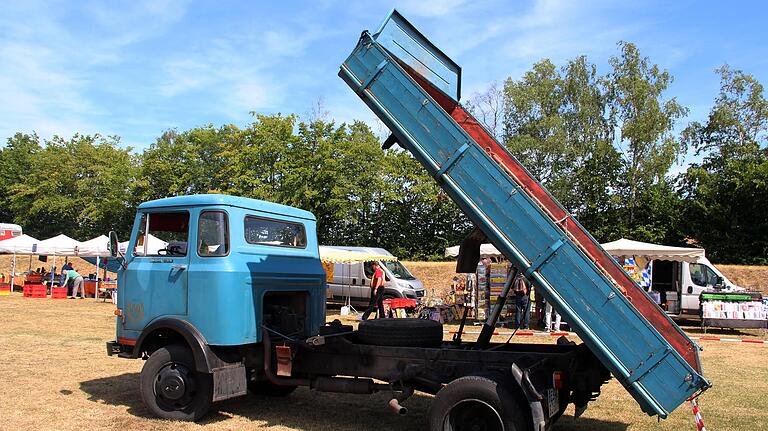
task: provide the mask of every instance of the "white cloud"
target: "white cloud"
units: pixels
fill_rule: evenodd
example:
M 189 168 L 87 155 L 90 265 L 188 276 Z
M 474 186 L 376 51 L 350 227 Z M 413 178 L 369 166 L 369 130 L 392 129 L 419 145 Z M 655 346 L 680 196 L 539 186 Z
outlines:
M 91 5 L 80 8 L 64 3 L 43 3 L 32 1 L 15 3 L 6 8 L 0 18 L 0 90 L 0 138 L 3 141 L 15 132 L 36 132 L 46 139 L 55 134 L 66 136 L 75 132 L 92 133 L 112 133 L 109 129 L 95 125 L 115 107 L 106 106 L 92 95 L 93 91 L 108 90 L 97 87 L 109 76 L 99 75 L 95 69 L 107 63 L 118 63 L 124 60 L 122 50 L 131 44 L 157 35 L 183 14 L 177 2 L 144 2 L 130 3 L 127 8 L 115 9 L 111 6 Z M 68 22 L 73 14 L 93 17 L 87 27 L 73 26 Z

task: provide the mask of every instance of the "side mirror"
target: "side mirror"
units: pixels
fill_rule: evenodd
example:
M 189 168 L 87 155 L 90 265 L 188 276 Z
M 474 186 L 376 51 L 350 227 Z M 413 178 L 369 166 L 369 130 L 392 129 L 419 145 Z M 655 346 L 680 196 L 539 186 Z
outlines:
M 117 235 L 115 231 L 110 231 L 109 234 L 109 250 L 112 257 L 117 257 L 119 249 L 118 240 Z
M 722 289 L 726 286 L 724 286 L 724 281 L 723 277 L 717 276 L 716 275 L 714 287 L 716 289 Z

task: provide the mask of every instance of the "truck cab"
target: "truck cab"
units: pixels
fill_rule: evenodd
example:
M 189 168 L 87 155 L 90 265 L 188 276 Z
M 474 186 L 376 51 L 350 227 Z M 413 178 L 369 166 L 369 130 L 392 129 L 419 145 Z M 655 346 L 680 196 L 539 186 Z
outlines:
M 138 207 L 122 268 L 118 275 L 119 294 L 117 302 L 116 340 L 109 345 L 109 352 L 130 357 L 147 357 L 160 347 L 176 341 L 187 348 L 195 359 L 192 364 L 199 372 L 213 376 L 214 391 L 221 399 L 245 393 L 246 387 L 228 387 L 225 381 L 246 381 L 235 376 L 246 372 L 243 366 L 231 367 L 227 357 L 237 347 L 261 342 L 263 325 L 272 325 L 293 336 L 308 336 L 316 333 L 325 320 L 325 274 L 319 259 L 315 217 L 310 212 L 269 202 L 225 195 L 209 194 L 167 198 L 143 203 Z M 167 372 L 167 381 L 179 380 L 177 373 Z

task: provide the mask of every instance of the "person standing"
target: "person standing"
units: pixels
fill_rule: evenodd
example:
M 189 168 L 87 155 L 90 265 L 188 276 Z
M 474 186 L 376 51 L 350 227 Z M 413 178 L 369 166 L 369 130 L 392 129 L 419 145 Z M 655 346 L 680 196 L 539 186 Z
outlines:
M 529 287 L 525 278 L 519 274 L 513 282 L 513 288 L 515 304 L 515 328 L 529 329 L 530 313 L 530 306 Z
M 371 313 L 378 309 L 379 318 L 385 317 L 385 313 L 383 304 L 384 284 L 384 274 L 377 261 L 371 262 L 374 270 L 371 282 L 371 298 L 368 307 L 362 316 L 362 320 L 367 320 Z
M 68 270 L 64 270 L 61 274 L 65 276 L 64 285 L 66 285 L 69 280 L 73 280 L 72 296 L 71 299 L 77 298 L 78 293 L 78 289 L 82 289 L 82 294 L 81 298 L 85 298 L 85 293 L 84 282 L 83 277 L 73 268 Z
M 545 320 L 545 330 L 551 332 L 556 332 L 560 330 L 561 320 L 561 316 L 552 306 L 550 301 L 546 301 L 544 320 Z M 553 312 L 555 316 L 555 322 L 553 327 L 552 323 L 552 316 Z

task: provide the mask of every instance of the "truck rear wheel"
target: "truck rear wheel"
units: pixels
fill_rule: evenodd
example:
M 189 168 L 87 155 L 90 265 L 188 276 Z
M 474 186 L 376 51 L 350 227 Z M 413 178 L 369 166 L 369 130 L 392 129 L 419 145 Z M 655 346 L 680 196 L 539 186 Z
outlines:
M 372 345 L 406 347 L 439 347 L 442 341 L 443 335 L 442 324 L 432 320 L 408 318 L 400 319 L 381 319 L 361 321 L 358 327 L 358 336 L 361 343 Z
M 511 393 L 497 382 L 486 377 L 474 376 L 467 376 L 455 380 L 444 387 L 438 392 L 430 408 L 429 419 L 431 431 L 464 431 L 473 430 L 496 431 L 527 431 L 531 428 L 526 423 L 527 416 Z
M 140 391 L 142 400 L 151 413 L 161 418 L 188 421 L 198 420 L 208 412 L 212 403 L 213 386 L 211 374 L 196 372 L 193 354 L 189 348 L 179 345 L 168 345 L 153 352 L 144 365 L 140 375 Z

